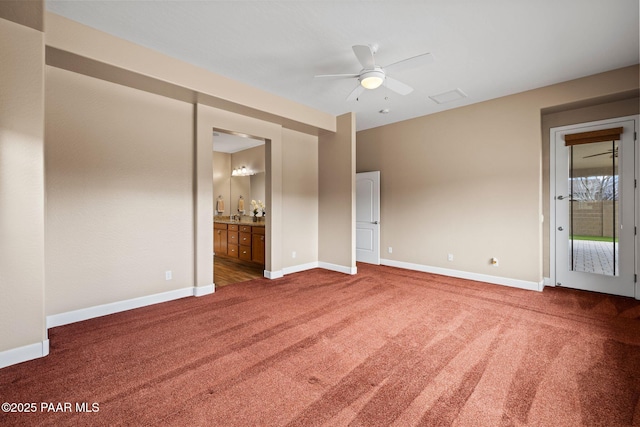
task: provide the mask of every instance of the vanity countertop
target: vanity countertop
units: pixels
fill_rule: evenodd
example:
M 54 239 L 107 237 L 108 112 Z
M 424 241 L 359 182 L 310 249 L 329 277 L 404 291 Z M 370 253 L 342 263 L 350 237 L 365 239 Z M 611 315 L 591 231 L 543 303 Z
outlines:
M 214 217 L 214 222 L 216 223 L 231 224 L 235 224 L 251 226 L 264 227 L 265 223 L 263 219 L 259 219 L 256 223 L 252 221 L 251 217 L 242 217 L 241 221 L 236 220 L 232 220 L 227 216 L 221 216 L 219 217 Z

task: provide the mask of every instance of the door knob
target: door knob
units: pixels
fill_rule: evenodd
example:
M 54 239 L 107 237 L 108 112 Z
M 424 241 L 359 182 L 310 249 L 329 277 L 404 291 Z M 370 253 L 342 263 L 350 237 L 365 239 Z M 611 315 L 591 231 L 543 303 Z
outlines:
M 563 231 L 563 227 L 561 225 L 559 228 L 558 226 L 558 231 Z
M 376 224 L 376 225 L 380 223 L 377 221 L 372 221 L 372 224 Z

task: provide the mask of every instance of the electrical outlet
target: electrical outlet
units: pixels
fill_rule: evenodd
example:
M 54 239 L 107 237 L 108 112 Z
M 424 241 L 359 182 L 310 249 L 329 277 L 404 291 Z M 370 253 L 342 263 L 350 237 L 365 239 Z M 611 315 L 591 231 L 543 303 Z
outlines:
M 296 251 L 292 251 L 292 256 L 291 254 L 292 258 L 296 258 L 297 254 Z
M 393 251 L 392 247 L 390 245 L 388 248 L 388 252 L 390 255 Z
M 453 262 L 454 258 L 453 254 L 449 253 L 447 257 L 447 260 L 451 262 L 452 260 Z
M 499 266 L 499 262 L 497 258 L 493 257 L 490 262 L 492 266 L 497 267 Z
M 172 280 L 172 271 L 170 270 L 166 271 L 165 272 L 165 280 Z

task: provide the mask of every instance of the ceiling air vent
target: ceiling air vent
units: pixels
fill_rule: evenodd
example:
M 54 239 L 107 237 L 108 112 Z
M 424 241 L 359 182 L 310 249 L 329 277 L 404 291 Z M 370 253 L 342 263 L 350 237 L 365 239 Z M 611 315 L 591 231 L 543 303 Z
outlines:
M 448 91 L 435 95 L 428 97 L 438 104 L 443 104 L 448 103 L 462 99 L 467 97 L 467 94 L 457 87 L 456 89 Z

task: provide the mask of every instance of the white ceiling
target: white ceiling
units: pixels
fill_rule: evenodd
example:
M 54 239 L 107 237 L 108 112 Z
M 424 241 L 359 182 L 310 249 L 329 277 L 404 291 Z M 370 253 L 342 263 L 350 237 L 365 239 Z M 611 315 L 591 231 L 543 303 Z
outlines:
M 233 154 L 234 153 L 262 145 L 264 145 L 264 141 L 259 139 L 255 139 L 248 136 L 243 136 L 222 132 L 213 132 L 213 151 Z
M 47 9 L 76 21 L 264 90 L 335 115 L 353 111 L 357 112 L 357 129 L 362 130 L 635 64 L 639 62 L 639 0 L 497 0 L 349 1 L 310 0 L 288 1 L 147 1 L 47 0 Z M 344 101 L 358 81 L 315 79 L 317 74 L 358 73 L 361 67 L 350 47 L 356 44 L 378 44 L 376 62 L 382 66 L 430 51 L 436 62 L 416 69 L 398 72 L 393 77 L 415 88 L 409 95 L 400 96 L 383 87 L 363 94 L 358 101 Z M 459 88 L 468 98 L 440 105 L 428 97 Z M 387 115 L 378 112 L 385 108 L 391 110 Z

